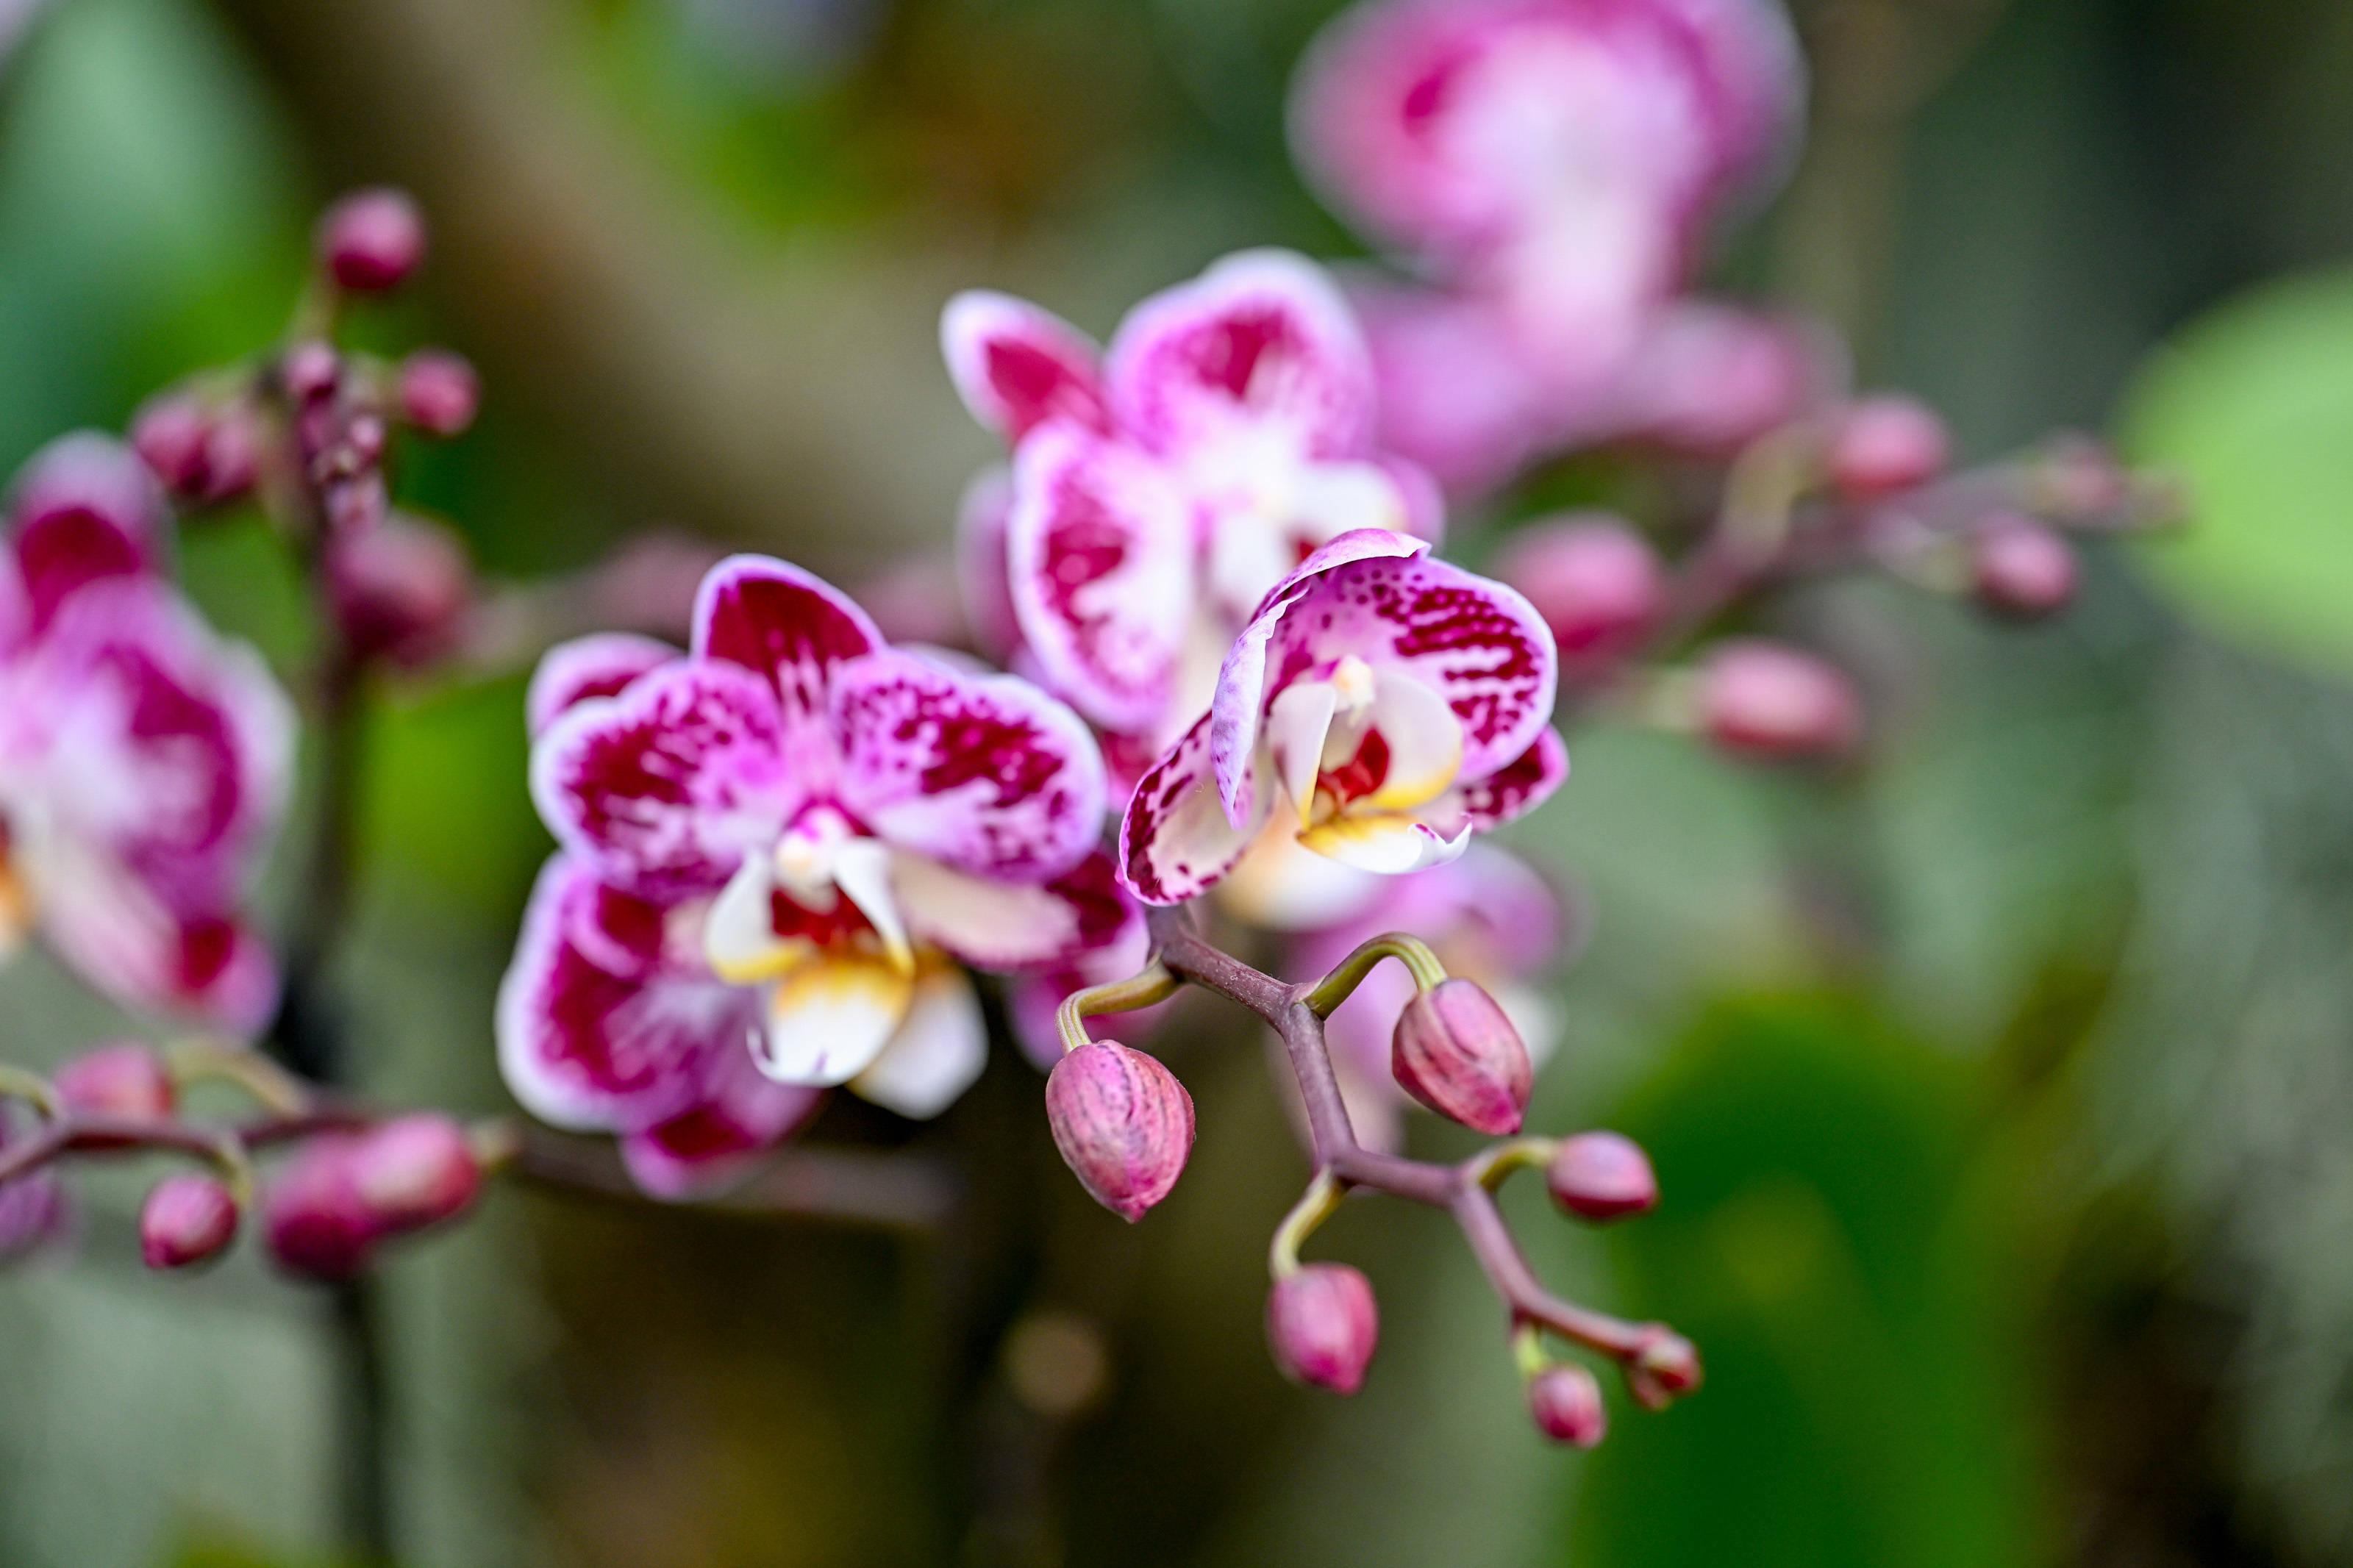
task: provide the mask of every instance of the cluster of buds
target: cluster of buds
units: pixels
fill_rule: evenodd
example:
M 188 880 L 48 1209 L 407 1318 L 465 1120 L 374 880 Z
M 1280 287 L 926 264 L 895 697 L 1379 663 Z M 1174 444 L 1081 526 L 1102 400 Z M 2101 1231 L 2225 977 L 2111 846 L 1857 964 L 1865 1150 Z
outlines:
M 264 1192 L 261 1215 L 267 1247 L 278 1265 L 297 1275 L 325 1280 L 347 1279 L 364 1268 L 383 1242 L 453 1219 L 470 1208 L 480 1188 L 482 1164 L 464 1128 L 442 1114 L 420 1113 L 394 1118 L 362 1131 L 328 1133 L 309 1140 L 290 1158 Z

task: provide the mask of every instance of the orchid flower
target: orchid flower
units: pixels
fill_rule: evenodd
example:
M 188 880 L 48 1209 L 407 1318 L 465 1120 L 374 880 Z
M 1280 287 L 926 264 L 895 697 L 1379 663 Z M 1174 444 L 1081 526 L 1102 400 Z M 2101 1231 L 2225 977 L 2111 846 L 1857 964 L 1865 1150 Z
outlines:
M 1134 914 L 1114 896 L 1098 843 L 1105 787 L 1094 742 L 1071 710 L 1018 678 L 976 674 L 884 643 L 862 610 L 826 584 L 785 563 L 736 556 L 703 581 L 688 654 L 635 637 L 596 636 L 554 650 L 533 682 L 533 796 L 562 849 L 541 883 L 501 1008 L 501 1056 L 517 1097 L 550 1121 L 623 1131 L 649 1163 L 647 1139 L 677 1134 L 676 1116 L 696 1117 L 688 1142 L 766 1142 L 790 1130 L 792 1106 L 734 1070 L 737 1053 L 781 1086 L 844 1085 L 910 1116 L 936 1114 L 979 1073 L 986 1037 L 971 987 L 954 962 L 1013 972 L 1057 966 L 1121 936 Z
M 967 292 L 951 302 L 942 321 L 944 356 L 967 406 L 1014 446 L 1010 492 L 997 510 L 982 496 L 966 516 L 983 530 L 1002 526 L 1010 605 L 1039 678 L 1109 734 L 1142 737 L 1144 754 L 1155 755 L 1206 708 L 1219 659 L 1261 595 L 1320 545 L 1366 527 L 1434 535 L 1439 524 L 1435 489 L 1422 473 L 1376 453 L 1373 372 L 1362 335 L 1346 301 L 1322 269 L 1289 252 L 1258 251 L 1226 258 L 1196 280 L 1149 299 L 1129 313 L 1103 353 L 1075 329 L 1035 306 L 998 294 Z
M 1511 819 L 1546 799 L 1567 773 L 1567 752 L 1548 725 L 1557 686 L 1556 651 L 1544 622 L 1516 591 L 1428 557 L 1428 542 L 1392 532 L 1363 530 L 1330 542 L 1270 593 L 1224 658 L 1211 708 L 1140 782 L 1121 826 L 1120 875 L 1127 889 L 1146 904 L 1181 903 L 1219 882 L 1271 823 L 1314 853 L 1365 869 L 1398 875 L 1459 857 L 1472 834 Z
M 273 960 L 241 910 L 255 862 L 283 805 L 293 729 L 288 702 L 255 653 L 217 638 L 163 575 L 170 547 L 164 503 L 145 469 L 128 449 L 104 437 L 78 434 L 47 447 L 21 474 L 10 500 L 5 554 L 0 554 L 0 952 L 34 933 L 97 988 L 129 1006 L 188 1013 L 238 1033 L 259 1027 L 276 1002 Z

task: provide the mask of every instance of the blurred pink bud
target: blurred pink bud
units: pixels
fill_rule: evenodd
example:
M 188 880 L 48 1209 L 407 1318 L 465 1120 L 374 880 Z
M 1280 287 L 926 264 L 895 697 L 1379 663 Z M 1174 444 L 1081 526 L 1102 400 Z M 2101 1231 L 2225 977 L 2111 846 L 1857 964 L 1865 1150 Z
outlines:
M 388 1121 L 361 1137 L 350 1154 L 350 1173 L 361 1206 L 377 1226 L 386 1230 L 408 1230 L 436 1224 L 458 1215 L 470 1205 L 480 1189 L 480 1169 L 463 1128 L 448 1116 L 421 1112 Z
M 1546 1368 L 1528 1383 L 1527 1394 L 1530 1415 L 1541 1432 L 1551 1440 L 1588 1449 L 1597 1447 L 1607 1433 L 1607 1415 L 1599 1385 L 1590 1372 L 1582 1366 L 1562 1364 Z
M 1533 1087 L 1533 1066 L 1524 1043 L 1498 1004 L 1474 982 L 1456 976 L 1415 995 L 1401 1011 L 1393 1034 L 1391 1067 L 1396 1082 L 1425 1106 L 1478 1131 L 1501 1136 L 1519 1131 Z
M 343 367 L 334 349 L 323 341 L 309 340 L 288 348 L 280 363 L 280 379 L 288 395 L 299 405 L 316 403 L 332 395 L 340 380 Z
M 238 1206 L 228 1190 L 217 1178 L 183 1172 L 164 1178 L 150 1191 L 139 1215 L 142 1255 L 147 1267 L 158 1269 L 180 1268 L 209 1260 L 224 1250 L 234 1237 L 239 1220 Z
M 1095 1200 L 1133 1223 L 1166 1197 L 1181 1173 L 1195 1137 L 1194 1106 L 1184 1086 L 1152 1055 L 1105 1040 L 1071 1051 L 1053 1066 L 1045 1094 L 1052 1136 L 1067 1164 Z
M 378 416 L 362 413 L 353 416 L 346 424 L 343 438 L 343 462 L 360 468 L 373 468 L 382 461 L 386 448 L 388 433 L 384 420 Z
M 1979 601 L 1992 611 L 2023 620 L 2057 613 L 2073 600 L 2078 567 L 2073 549 L 2058 533 L 2042 523 L 2017 513 L 1996 518 L 1981 527 L 1972 544 L 1973 587 Z
M 1922 403 L 1907 397 L 1886 395 L 1860 400 L 1844 410 L 1831 434 L 1825 460 L 1831 484 L 1850 500 L 1871 500 L 1909 489 L 1935 478 L 1945 468 L 1948 456 L 1948 438 L 1943 419 Z
M 462 434 L 474 421 L 479 408 L 480 390 L 476 371 L 469 360 L 453 352 L 427 349 L 411 354 L 399 367 L 397 395 L 402 418 L 419 430 L 437 437 L 450 437 Z
M 448 529 L 403 514 L 391 514 L 375 526 L 338 531 L 327 553 L 329 597 L 353 654 L 364 659 L 383 658 L 409 668 L 429 663 L 448 650 L 470 601 L 473 575 L 462 544 Z
M 1630 1389 L 1647 1405 L 1656 1409 L 1696 1389 L 1702 1381 L 1702 1367 L 1695 1350 L 1687 1340 L 1662 1327 L 1655 1327 L 1626 1370 Z
M 2094 438 L 2073 435 L 2057 442 L 2034 475 L 2040 507 L 2060 519 L 2089 518 L 2117 510 L 2132 498 L 2132 479 L 2107 447 Z
M 340 287 L 356 292 L 381 292 L 398 288 L 422 262 L 427 244 L 426 226 L 416 202 L 405 192 L 388 187 L 374 187 L 348 194 L 331 205 L 321 219 L 315 239 L 319 262 Z
M 243 495 L 251 490 L 259 477 L 260 439 L 250 410 L 240 405 L 216 410 L 206 440 L 201 489 L 194 492 L 192 498 L 208 504 L 218 504 Z
M 1546 1185 L 1556 1204 L 1567 1212 L 1589 1221 L 1603 1222 L 1643 1212 L 1655 1205 L 1659 1194 L 1651 1162 L 1633 1141 L 1613 1132 L 1593 1131 L 1575 1135 L 1563 1141 L 1546 1170 Z
M 349 1135 L 332 1134 L 313 1138 L 288 1160 L 268 1189 L 262 1205 L 265 1242 L 273 1258 L 288 1271 L 327 1281 L 348 1279 L 363 1268 L 381 1231 L 358 1193 L 352 1159 L 358 1140 Z
M 164 394 L 144 404 L 134 417 L 130 435 L 131 444 L 162 485 L 175 494 L 193 497 L 203 494 L 208 480 L 207 448 L 213 425 L 209 414 L 195 398 L 181 394 Z
M 73 1225 L 72 1207 L 62 1185 L 49 1171 L 37 1171 L 0 1184 L 0 1266 L 16 1263 L 53 1245 L 68 1235 Z
M 1378 1340 L 1378 1313 L 1373 1291 L 1365 1275 L 1350 1266 L 1314 1262 L 1275 1281 L 1268 1301 L 1268 1335 L 1273 1357 L 1285 1374 L 1302 1383 L 1346 1395 L 1359 1390 Z
M 1820 658 L 1771 642 L 1741 639 L 1722 643 L 1710 656 L 1701 674 L 1701 717 L 1706 734 L 1720 748 L 1734 754 L 1758 761 L 1784 761 L 1827 757 L 1849 750 L 1860 737 L 1860 707 L 1850 681 L 1842 672 Z
M 69 1061 L 54 1074 L 54 1085 L 69 1111 L 141 1121 L 164 1121 L 173 1116 L 176 1101 L 174 1087 L 160 1058 L 147 1047 L 131 1041 L 98 1047 Z
M 1656 554 L 1647 541 L 1629 525 L 1607 513 L 1576 514 L 1532 525 L 1517 533 L 1499 562 L 1496 575 L 1527 597 L 1552 631 L 1565 663 L 1604 659 L 1624 652 L 1653 625 L 1662 606 L 1662 584 Z

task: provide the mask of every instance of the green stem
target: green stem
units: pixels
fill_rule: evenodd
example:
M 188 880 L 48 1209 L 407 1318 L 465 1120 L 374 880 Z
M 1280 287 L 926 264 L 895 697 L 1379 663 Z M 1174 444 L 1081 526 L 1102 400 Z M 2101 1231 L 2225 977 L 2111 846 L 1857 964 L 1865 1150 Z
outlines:
M 1419 990 L 1427 992 L 1447 979 L 1447 973 L 1434 952 L 1421 941 L 1405 933 L 1393 932 L 1371 939 L 1357 947 L 1309 991 L 1304 999 L 1306 1006 L 1319 1018 L 1330 1016 L 1361 984 L 1370 972 L 1384 959 L 1397 958 L 1409 969 Z
M 1073 1051 L 1092 1043 L 1083 1024 L 1086 1017 L 1136 1010 L 1166 1000 L 1182 987 L 1183 981 L 1156 960 L 1148 968 L 1127 979 L 1075 992 L 1063 1001 L 1057 1012 L 1057 1025 L 1064 1052 Z

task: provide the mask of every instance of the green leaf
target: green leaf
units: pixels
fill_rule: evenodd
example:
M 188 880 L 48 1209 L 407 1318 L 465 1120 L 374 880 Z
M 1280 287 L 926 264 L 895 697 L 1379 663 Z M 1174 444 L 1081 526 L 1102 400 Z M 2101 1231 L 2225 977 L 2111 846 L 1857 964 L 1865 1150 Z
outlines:
M 2135 461 L 2171 471 L 2184 482 L 2189 499 L 2188 527 L 2149 548 L 2148 559 L 2165 590 L 2193 617 L 2232 640 L 2337 675 L 2353 672 L 2353 274 L 2337 273 L 2270 285 L 2192 323 L 2147 365 L 2128 399 L 2123 445 Z

